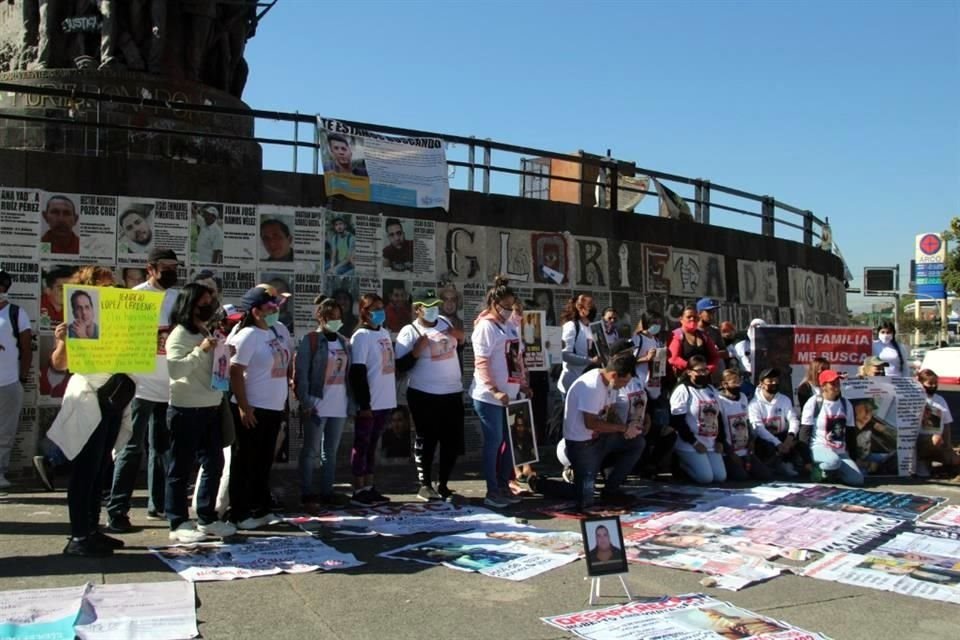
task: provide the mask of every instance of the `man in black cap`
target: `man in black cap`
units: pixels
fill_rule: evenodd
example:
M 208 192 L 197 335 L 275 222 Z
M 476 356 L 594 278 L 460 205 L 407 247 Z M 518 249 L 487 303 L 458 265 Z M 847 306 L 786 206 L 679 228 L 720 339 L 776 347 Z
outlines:
M 169 398 L 169 379 L 165 350 L 159 339 L 154 372 L 136 375 L 137 385 L 136 394 L 132 404 L 133 433 L 128 443 L 116 457 L 111 495 L 107 505 L 108 529 L 113 532 L 124 533 L 134 531 L 128 514 L 146 437 L 149 446 L 147 477 L 148 483 L 148 506 L 147 517 L 151 519 L 163 519 L 164 492 L 166 477 L 162 454 L 167 450 L 168 442 L 166 415 Z M 176 288 L 178 259 L 173 250 L 155 248 L 149 252 L 146 268 L 149 280 L 132 289 L 165 293 L 158 322 L 158 336 L 170 333 L 169 319 L 179 292 Z
M 12 277 L 5 271 L 0 269 L 0 490 L 10 486 L 6 474 L 23 404 L 23 385 L 27 382 L 31 360 L 31 334 L 30 319 L 22 308 L 8 301 L 8 292 L 12 285 Z
M 790 398 L 779 392 L 781 372 L 775 368 L 766 368 L 760 372 L 758 387 L 748 409 L 749 420 L 756 436 L 755 450 L 757 457 L 776 472 L 790 479 L 800 475 L 796 467 L 809 462 L 809 456 L 803 453 L 804 445 L 798 441 L 800 424 L 799 417 Z

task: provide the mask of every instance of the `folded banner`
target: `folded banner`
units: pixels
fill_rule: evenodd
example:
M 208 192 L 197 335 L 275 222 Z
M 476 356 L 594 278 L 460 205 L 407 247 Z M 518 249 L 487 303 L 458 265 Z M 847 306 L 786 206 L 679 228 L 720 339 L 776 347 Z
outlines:
M 163 293 L 105 287 L 77 286 L 64 286 L 64 308 L 67 327 L 66 338 L 70 371 L 83 374 L 124 372 L 129 373 L 153 372 L 155 368 L 158 345 L 164 345 L 167 331 L 158 334 L 157 320 L 161 312 Z
M 342 195 L 351 199 L 422 208 L 438 207 L 449 209 L 449 182 L 444 141 L 438 138 L 389 136 L 354 127 L 343 122 L 318 117 L 319 141 L 323 162 L 326 196 Z

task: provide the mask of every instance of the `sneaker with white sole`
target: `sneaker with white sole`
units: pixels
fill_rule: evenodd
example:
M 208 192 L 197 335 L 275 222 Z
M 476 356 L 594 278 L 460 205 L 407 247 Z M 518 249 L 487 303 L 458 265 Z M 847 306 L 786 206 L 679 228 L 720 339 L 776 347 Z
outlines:
M 240 530 L 255 530 L 263 527 L 269 525 L 269 518 L 265 516 L 257 518 L 251 516 L 237 523 L 236 528 Z
M 169 531 L 169 539 L 181 543 L 195 543 L 204 541 L 208 539 L 207 534 L 199 530 L 192 521 L 182 523 L 177 529 Z
M 484 499 L 484 505 L 493 508 L 507 508 L 511 503 L 504 499 L 500 491 L 488 492 Z
M 424 485 L 419 490 L 417 494 L 418 499 L 426 502 L 435 501 L 439 501 L 443 499 L 442 497 L 432 486 Z
M 197 530 L 209 536 L 223 538 L 232 536 L 237 533 L 237 528 L 233 525 L 229 523 L 220 521 L 215 521 L 208 524 L 197 524 Z

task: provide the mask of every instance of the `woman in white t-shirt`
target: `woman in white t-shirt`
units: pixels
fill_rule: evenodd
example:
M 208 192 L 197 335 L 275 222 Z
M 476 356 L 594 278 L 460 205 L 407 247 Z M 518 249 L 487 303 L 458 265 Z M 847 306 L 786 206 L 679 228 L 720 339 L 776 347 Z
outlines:
M 393 410 L 397 406 L 395 368 L 395 354 L 390 334 L 383 326 L 387 319 L 383 301 L 377 294 L 368 293 L 361 296 L 359 304 L 360 324 L 351 337 L 352 361 L 349 372 L 349 384 L 358 409 L 354 426 L 354 442 L 351 456 L 354 490 L 351 502 L 358 506 L 373 506 L 386 503 L 390 500 L 376 489 L 373 476 L 377 445 Z
M 519 391 L 530 392 L 526 382 L 521 349 L 522 342 L 515 326 L 511 321 L 515 296 L 506 278 L 497 277 L 492 288 L 487 291 L 485 308 L 475 321 L 471 338 L 475 359 L 475 370 L 470 392 L 474 408 L 481 422 L 483 441 L 483 469 L 487 487 L 484 503 L 497 509 L 519 501 L 509 489 L 508 484 L 512 468 L 507 446 L 506 417 L 505 406 L 518 397 Z
M 347 375 L 350 363 L 350 347 L 346 338 L 339 333 L 343 325 L 341 308 L 335 299 L 319 297 L 313 302 L 317 305 L 314 316 L 318 324 L 317 329 L 302 339 L 296 353 L 294 381 L 296 394 L 299 401 L 304 439 L 298 461 L 302 505 L 306 512 L 316 516 L 325 506 L 342 507 L 350 503 L 348 498 L 333 491 L 338 448 L 348 413 Z M 313 476 L 317 457 L 321 459 L 321 476 L 319 493 L 313 490 Z
M 878 339 L 873 342 L 873 354 L 887 364 L 885 375 L 892 377 L 910 375 L 908 353 L 904 346 L 896 340 L 896 329 L 893 323 L 888 320 L 879 325 L 877 332 Z
M 720 418 L 718 393 L 710 383 L 710 372 L 706 358 L 700 355 L 695 355 L 688 358 L 685 378 L 674 390 L 670 398 L 671 424 L 679 435 L 674 449 L 682 468 L 698 484 L 721 483 L 726 480 L 726 470 L 722 454 L 726 438 L 723 422 Z
M 433 289 L 415 292 L 413 308 L 416 317 L 411 324 L 404 326 L 398 334 L 396 348 L 397 365 L 400 371 L 408 371 L 407 402 L 413 417 L 416 432 L 414 449 L 419 485 L 418 497 L 425 501 L 449 499 L 455 494 L 447 485 L 457 458 L 464 450 L 464 419 L 462 375 L 458 355 L 458 347 L 464 339 L 464 333 L 440 315 L 442 302 Z M 432 465 L 435 451 L 438 445 L 440 449 L 438 483 L 436 491 L 432 483 Z
M 271 285 L 260 284 L 245 293 L 239 305 L 245 314 L 236 331 L 227 341 L 232 348 L 230 380 L 233 397 L 231 406 L 236 427 L 236 453 L 231 458 L 230 481 L 231 518 L 239 529 L 251 530 L 265 526 L 277 518 L 270 510 L 271 501 L 269 481 L 277 436 L 286 415 L 284 411 L 288 394 L 292 360 L 292 346 L 289 332 L 279 320 L 280 307 L 285 301 Z
M 917 442 L 917 476 L 924 478 L 931 476 L 930 463 L 937 460 L 952 472 L 956 473 L 960 464 L 960 456 L 954 450 L 951 443 L 952 419 L 951 411 L 944 398 L 937 393 L 939 380 L 937 374 L 928 368 L 918 372 L 918 380 L 925 390 L 926 402 L 922 416 L 920 432 Z
M 558 385 L 558 389 L 563 396 L 571 385 L 583 372 L 588 365 L 600 363 L 599 357 L 595 354 L 593 334 L 589 326 L 597 314 L 592 295 L 582 294 L 570 299 L 561 315 L 562 361 L 562 370 Z
M 813 481 L 821 481 L 829 474 L 834 473 L 838 475 L 841 482 L 852 486 L 862 486 L 864 481 L 862 473 L 855 461 L 850 458 L 846 450 L 846 431 L 848 425 L 853 426 L 855 418 L 852 406 L 841 394 L 839 373 L 833 370 L 824 370 L 819 375 L 818 380 L 821 390 L 821 395 L 812 397 L 804 404 L 800 421 L 802 426 L 811 430 L 811 451 L 813 462 Z

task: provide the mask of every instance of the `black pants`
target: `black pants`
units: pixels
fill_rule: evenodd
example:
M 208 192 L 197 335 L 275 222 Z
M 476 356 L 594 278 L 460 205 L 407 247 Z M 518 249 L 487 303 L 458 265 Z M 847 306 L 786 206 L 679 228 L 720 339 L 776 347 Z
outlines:
M 216 500 L 223 468 L 222 423 L 219 406 L 195 408 L 182 408 L 170 405 L 168 409 L 168 420 L 170 435 L 170 447 L 166 455 L 167 462 L 165 498 L 165 513 L 173 531 L 189 519 L 187 491 L 189 482 L 195 477 L 195 467 L 198 462 L 202 468 L 197 495 L 197 518 L 200 524 L 210 524 L 218 519 L 216 511 Z
M 408 387 L 407 394 L 408 403 L 415 425 L 415 435 L 414 454 L 419 483 L 424 486 L 432 483 L 432 465 L 436 446 L 440 445 L 439 486 L 446 487 L 458 456 L 464 452 L 464 408 L 462 392 L 440 395 L 430 394 Z
M 67 497 L 71 536 L 79 538 L 86 537 L 95 531 L 99 524 L 101 505 L 101 492 L 109 466 L 110 454 L 119 432 L 121 417 L 120 413 L 100 402 L 101 420 L 73 462 L 73 468 L 68 488 Z
M 255 408 L 254 413 L 257 423 L 253 428 L 248 429 L 242 424 L 238 405 L 230 403 L 236 427 L 236 444 L 231 461 L 229 490 L 231 509 L 231 519 L 235 522 L 240 522 L 250 517 L 261 517 L 269 513 L 271 501 L 270 494 L 269 478 L 274 458 L 276 440 L 285 415 L 282 410 L 271 410 Z

